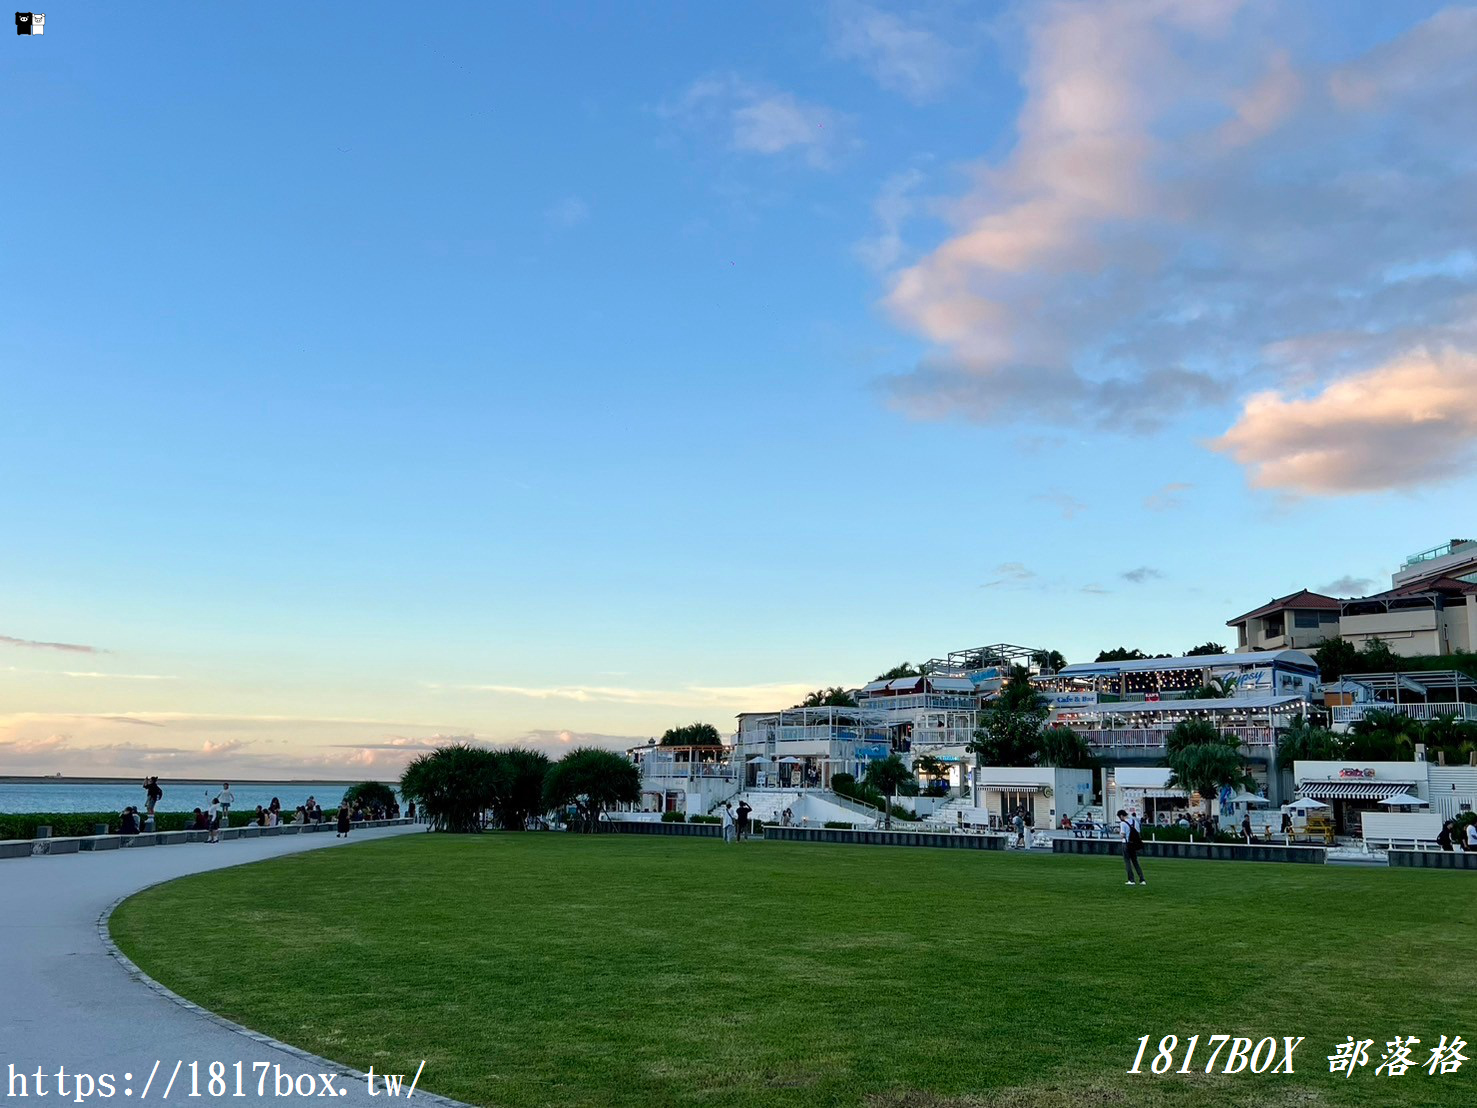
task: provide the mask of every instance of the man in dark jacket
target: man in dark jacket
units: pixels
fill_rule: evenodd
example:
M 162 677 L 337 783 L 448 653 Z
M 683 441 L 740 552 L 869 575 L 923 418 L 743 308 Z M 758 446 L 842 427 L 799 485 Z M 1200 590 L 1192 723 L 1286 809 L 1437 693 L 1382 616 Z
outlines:
M 749 833 L 751 806 L 745 801 L 740 801 L 736 811 L 736 832 L 738 840 L 742 840 Z

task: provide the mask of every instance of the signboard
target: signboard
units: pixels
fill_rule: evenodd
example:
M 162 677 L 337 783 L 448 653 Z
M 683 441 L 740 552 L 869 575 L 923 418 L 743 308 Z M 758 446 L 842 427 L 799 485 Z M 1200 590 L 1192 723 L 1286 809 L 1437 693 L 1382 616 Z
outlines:
M 1097 705 L 1099 695 L 1095 692 L 1050 692 L 1045 694 L 1052 708 L 1060 708 Z
M 863 759 L 877 759 L 886 758 L 891 752 L 890 745 L 886 743 L 863 743 L 856 747 L 856 757 Z
M 1373 779 L 1376 775 L 1376 771 L 1372 768 L 1343 768 L 1339 770 L 1339 777 L 1345 779 L 1353 778 L 1358 779 Z

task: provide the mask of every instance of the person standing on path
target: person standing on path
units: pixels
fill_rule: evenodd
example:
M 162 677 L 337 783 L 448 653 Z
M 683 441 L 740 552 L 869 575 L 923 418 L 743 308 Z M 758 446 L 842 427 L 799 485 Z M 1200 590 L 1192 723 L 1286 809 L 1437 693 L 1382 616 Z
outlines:
M 157 776 L 152 776 L 145 779 L 143 787 L 146 792 L 146 816 L 154 817 L 156 805 L 162 797 L 162 790 L 159 785 Z
M 1012 827 L 1018 846 L 1022 849 L 1026 849 L 1025 826 L 1024 819 L 1019 809 L 1016 809 L 1012 819 Z
M 220 829 L 225 818 L 224 807 L 221 803 L 220 797 L 215 797 L 212 802 L 209 814 L 209 830 L 208 843 L 218 843 L 220 839 Z
M 234 795 L 228 782 L 224 782 L 221 791 L 215 799 L 220 805 L 222 823 L 229 826 L 229 814 L 234 801 Z
M 726 842 L 736 842 L 736 829 L 732 805 L 726 801 L 721 812 L 722 839 Z
M 741 800 L 736 811 L 737 819 L 737 839 L 741 840 L 748 835 L 750 828 L 750 814 L 752 809 L 746 800 Z
M 1473 821 L 1468 823 L 1466 827 L 1465 844 L 1466 851 L 1470 853 L 1477 853 L 1477 821 Z
M 1138 860 L 1138 855 L 1143 846 L 1143 841 L 1138 827 L 1127 813 L 1120 809 L 1117 813 L 1120 823 L 1120 830 L 1123 840 L 1123 854 L 1128 879 L 1126 885 L 1135 886 L 1135 873 L 1137 873 L 1138 884 L 1146 886 L 1147 882 Z
M 341 803 L 337 815 L 337 832 L 336 837 L 348 838 L 352 825 L 350 811 L 347 805 Z

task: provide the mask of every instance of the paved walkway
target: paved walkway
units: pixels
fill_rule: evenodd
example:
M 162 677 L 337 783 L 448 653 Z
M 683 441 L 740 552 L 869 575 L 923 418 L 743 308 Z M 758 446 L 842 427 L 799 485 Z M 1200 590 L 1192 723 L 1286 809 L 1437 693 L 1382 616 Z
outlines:
M 177 1060 L 184 1062 L 166 1103 L 236 1106 L 303 1103 L 297 1092 L 285 1099 L 276 1097 L 269 1078 L 267 1097 L 256 1096 L 261 1061 L 280 1067 L 283 1074 L 350 1073 L 347 1069 L 254 1038 L 153 989 L 110 953 L 99 933 L 98 917 L 118 899 L 165 879 L 311 850 L 354 849 L 359 842 L 424 831 L 416 825 L 359 831 L 347 843 L 329 834 L 231 840 L 216 845 L 186 844 L 0 861 L 0 1086 L 0 1102 L 8 1103 L 22 1091 L 12 1074 L 27 1074 L 28 1094 L 36 1096 L 35 1070 L 44 1069 L 47 1103 L 76 1102 L 73 1074 L 110 1075 L 117 1092 L 109 1104 L 164 1101 L 163 1091 Z M 387 1096 L 368 1097 L 364 1080 L 343 1075 L 333 1081 L 338 1105 L 386 1105 Z M 245 1096 L 212 1097 L 206 1085 L 212 1061 L 224 1062 L 229 1072 L 228 1095 L 235 1092 L 235 1062 L 243 1062 Z M 434 1074 L 424 1074 L 413 1100 L 433 1104 Z M 190 1062 L 199 1061 L 200 1096 L 190 1098 Z M 55 1073 L 63 1066 L 68 1097 L 57 1097 Z M 145 1098 L 142 1091 L 156 1059 L 161 1064 Z M 323 1090 L 321 1077 L 314 1082 L 314 1095 Z M 83 1104 L 104 1100 L 97 1092 Z

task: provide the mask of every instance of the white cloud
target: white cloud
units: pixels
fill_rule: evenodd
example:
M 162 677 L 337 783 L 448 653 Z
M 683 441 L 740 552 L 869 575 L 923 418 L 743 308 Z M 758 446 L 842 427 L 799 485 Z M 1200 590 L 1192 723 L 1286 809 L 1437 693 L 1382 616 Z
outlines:
M 588 204 L 582 199 L 576 196 L 566 196 L 551 206 L 545 213 L 546 219 L 557 227 L 568 229 L 578 226 L 589 218 L 590 212 Z
M 661 113 L 696 131 L 722 133 L 728 146 L 736 151 L 771 156 L 795 153 L 814 168 L 829 167 L 842 144 L 843 118 L 827 107 L 802 100 L 787 92 L 767 88 L 731 75 L 705 78 L 694 83 L 674 103 L 664 106 Z
M 485 684 L 427 685 L 432 689 L 490 693 L 527 699 L 651 706 L 724 708 L 739 706 L 758 709 L 789 705 L 813 689 L 816 685 L 783 683 L 740 686 L 704 686 L 690 685 L 675 689 L 648 689 L 611 686 L 570 685 L 556 686 L 522 686 L 489 683 Z
M 859 62 L 882 87 L 920 103 L 935 99 L 956 77 L 965 55 L 963 51 L 915 19 L 909 20 L 862 3 L 844 2 L 833 6 L 833 45 L 839 56 Z
M 1376 583 L 1374 579 L 1345 575 L 1325 585 L 1320 586 L 1315 590 L 1323 594 L 1343 598 L 1348 598 L 1362 596 L 1374 590 Z
M 1437 354 L 1415 353 L 1368 371 L 1342 378 L 1308 395 L 1291 395 L 1271 389 L 1247 399 L 1240 420 L 1213 444 L 1250 470 L 1252 486 L 1312 494 L 1340 494 L 1416 486 L 1456 476 L 1471 464 L 1477 444 L 1477 355 L 1447 350 Z
M 879 228 L 876 235 L 856 245 L 855 250 L 858 257 L 870 268 L 880 272 L 892 269 L 901 259 L 904 248 L 902 230 L 904 222 L 913 214 L 915 203 L 912 193 L 923 180 L 923 174 L 917 168 L 891 175 L 884 183 L 873 206 Z
M 1081 424 L 1135 433 L 1161 428 L 1192 411 L 1233 410 L 1241 393 L 1254 392 L 1238 424 L 1217 444 L 1252 469 L 1257 486 L 1334 493 L 1417 485 L 1473 467 L 1461 410 L 1421 414 L 1391 389 L 1414 378 L 1391 368 L 1433 355 L 1454 365 L 1477 351 L 1477 266 L 1465 263 L 1477 242 L 1477 160 L 1470 155 L 1471 105 L 1477 102 L 1477 8 L 1445 11 L 1362 57 L 1335 63 L 1295 58 L 1281 12 L 1231 1 L 1103 0 L 1033 4 L 1024 17 L 1027 54 L 1016 144 L 1007 157 L 979 168 L 953 207 L 954 233 L 893 276 L 884 304 L 897 320 L 936 348 L 911 371 L 884 382 L 893 404 L 916 419 L 961 418 L 1031 432 L 1034 425 Z M 1380 474 L 1371 449 L 1324 440 L 1323 425 L 1365 426 L 1342 406 L 1355 393 L 1375 414 L 1367 429 L 1387 445 L 1406 441 L 1399 428 L 1414 419 L 1430 432 Z M 1471 409 L 1464 378 L 1440 388 L 1423 379 L 1423 392 Z M 1285 436 L 1294 418 L 1315 443 L 1297 445 Z M 903 257 L 903 244 L 884 238 L 883 256 Z
M 1070 520 L 1074 518 L 1088 507 L 1086 503 L 1067 493 L 1059 490 L 1053 490 L 1044 493 L 1036 494 L 1032 499 L 1052 505 L 1061 513 L 1061 517 L 1065 520 Z
M 1165 511 L 1181 507 L 1185 502 L 1182 494 L 1194 488 L 1193 484 L 1182 482 L 1171 482 L 1162 486 L 1157 490 L 1144 498 L 1143 505 L 1146 509 L 1153 511 Z

